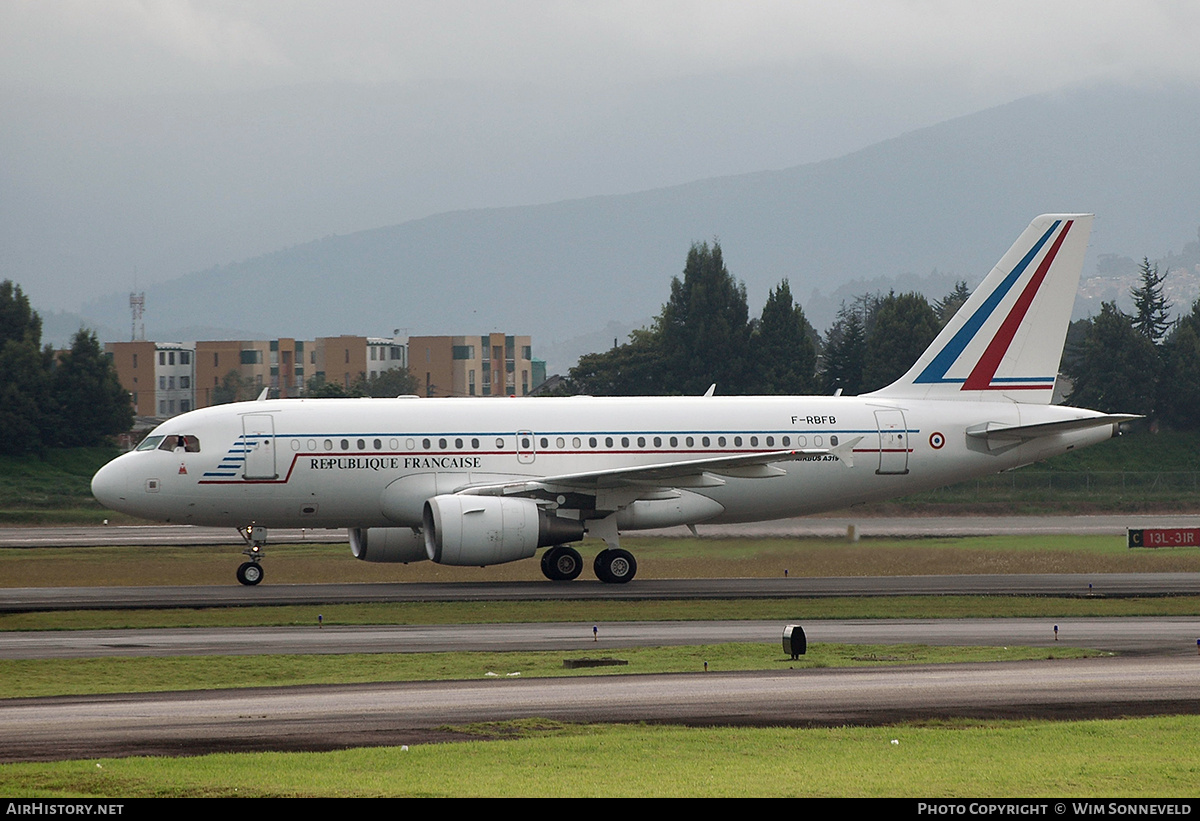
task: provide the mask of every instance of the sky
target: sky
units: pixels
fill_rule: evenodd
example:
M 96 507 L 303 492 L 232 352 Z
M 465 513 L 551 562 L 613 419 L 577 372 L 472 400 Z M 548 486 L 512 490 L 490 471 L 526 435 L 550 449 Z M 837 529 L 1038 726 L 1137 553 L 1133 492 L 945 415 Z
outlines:
M 1200 81 L 1200 2 L 1164 0 L 963 3 L 959 0 L 793 2 L 472 0 L 292 2 L 201 0 L 0 0 L 0 92 L 13 120 L 0 113 L 0 243 L 0 278 L 13 277 L 42 308 L 76 310 L 89 298 L 247 258 L 333 233 L 363 230 L 454 209 L 518 205 L 652 188 L 715 176 L 786 167 L 833 157 L 923 126 L 1057 88 L 1098 81 L 1144 84 Z M 263 153 L 297 154 L 290 172 L 278 157 L 264 157 L 262 181 L 236 159 L 247 150 L 246 135 L 196 128 L 187 111 L 211 124 L 241 116 L 239 106 L 270 107 L 284 88 L 362 89 L 366 96 L 388 88 L 388 121 L 315 134 L 319 146 L 291 144 L 285 114 L 265 130 Z M 374 189 L 365 169 L 382 138 L 395 133 L 395 155 L 384 160 Z M 147 112 L 161 113 L 162 125 L 147 136 Z M 366 116 L 346 103 L 350 120 Z
M 1200 31 L 1200 6 L 1187 0 L 962 3 L 953 0 L 734 2 L 691 0 L 584 2 L 338 0 L 334 2 L 262 2 L 107 0 L 5 0 L 0 5 L 0 86 L 103 94 L 262 87 L 336 79 L 361 83 L 496 79 L 569 87 L 618 84 L 739 69 L 850 69 L 900 75 L 936 94 L 956 85 L 985 104 L 1099 76 L 1141 80 L 1200 73 L 1196 36 Z

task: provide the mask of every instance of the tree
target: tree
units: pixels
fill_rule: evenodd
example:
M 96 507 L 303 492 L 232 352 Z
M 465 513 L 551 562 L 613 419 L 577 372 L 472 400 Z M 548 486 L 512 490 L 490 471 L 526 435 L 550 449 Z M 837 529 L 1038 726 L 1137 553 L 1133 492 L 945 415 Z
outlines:
M 1193 304 L 1192 313 L 1180 319 L 1160 348 L 1162 370 L 1158 385 L 1156 408 L 1162 421 L 1173 428 L 1191 430 L 1200 428 L 1200 335 L 1200 299 Z
M 38 350 L 36 342 L 9 339 L 0 346 L 0 453 L 15 454 L 35 453 L 52 443 L 56 414 L 51 402 L 48 356 Z
M 682 278 L 673 277 L 670 296 L 659 317 L 656 328 L 664 367 L 664 392 L 678 394 L 702 394 L 715 382 L 725 395 L 743 392 L 749 381 L 746 376 L 750 333 L 745 287 L 730 275 L 724 264 L 720 244 L 715 243 L 710 247 L 707 243 L 693 244 L 688 255 Z
M 222 379 L 221 384 L 212 390 L 212 404 L 217 405 L 254 399 L 256 394 L 255 390 L 257 386 L 253 380 L 247 377 L 243 378 L 238 369 L 230 369 Z
M 52 352 L 49 348 L 41 349 L 41 320 L 20 287 L 5 279 L 0 285 L 0 452 L 14 454 L 35 452 L 52 443 L 56 427 L 57 414 L 50 388 L 50 371 Z
M 103 352 L 94 332 L 82 329 L 74 335 L 70 349 L 59 358 L 52 372 L 52 395 L 60 417 L 55 444 L 67 447 L 96 446 L 111 436 L 129 431 L 134 423 L 129 394 L 121 385 L 110 360 Z
M 828 330 L 823 348 L 821 374 L 821 386 L 825 393 L 832 394 L 840 390 L 846 395 L 856 395 L 862 391 L 866 351 L 866 332 L 860 312 L 848 307 L 843 303 L 834 324 Z
M 30 342 L 36 347 L 40 346 L 42 325 L 40 316 L 34 311 L 19 285 L 15 285 L 11 280 L 4 280 L 0 285 L 0 349 L 7 341 L 19 341 Z
M 381 372 L 373 378 L 369 378 L 362 374 L 351 387 L 350 395 L 378 397 L 392 397 L 417 394 L 419 389 L 419 382 L 406 368 L 395 368 Z
M 692 244 L 681 278 L 673 277 L 670 296 L 652 327 L 633 332 L 629 342 L 606 352 L 585 355 L 569 373 L 573 390 L 594 395 L 630 395 L 703 394 L 713 382 L 726 394 L 742 393 L 752 382 L 748 369 L 750 327 L 744 286 L 735 281 L 724 266 L 720 245 Z
M 1111 413 L 1121 412 L 1151 415 L 1154 411 L 1160 362 L 1157 351 L 1152 341 L 1134 328 L 1132 319 L 1119 310 L 1114 303 L 1104 302 L 1099 315 L 1093 319 L 1077 359 L 1072 364 L 1069 374 L 1075 381 L 1069 400 L 1071 404 Z
M 771 291 L 758 322 L 750 338 L 750 356 L 755 379 L 748 387 L 751 393 L 796 395 L 814 393 L 816 385 L 816 351 L 811 334 L 814 333 L 800 306 L 794 304 L 788 281 L 784 279 L 779 286 Z
M 584 355 L 569 373 L 570 391 L 589 395 L 606 396 L 651 395 L 664 392 L 662 387 L 663 365 L 659 351 L 659 340 L 655 330 L 642 328 L 631 333 L 629 342 L 615 347 L 609 351 Z
M 1168 318 L 1170 304 L 1163 294 L 1163 282 L 1167 274 L 1160 274 L 1156 263 L 1153 267 L 1145 256 L 1139 270 L 1139 285 L 1131 290 L 1135 311 L 1131 322 L 1136 331 L 1155 345 L 1160 343 L 1170 325 Z
M 958 281 L 951 292 L 941 299 L 935 301 L 933 307 L 939 322 L 940 327 L 944 327 L 969 298 L 971 293 L 965 281 Z
M 938 317 L 923 295 L 913 292 L 897 295 L 893 291 L 880 302 L 874 316 L 874 322 L 866 339 L 866 358 L 863 376 L 863 390 L 869 391 L 884 387 L 903 375 L 932 342 L 940 330 Z

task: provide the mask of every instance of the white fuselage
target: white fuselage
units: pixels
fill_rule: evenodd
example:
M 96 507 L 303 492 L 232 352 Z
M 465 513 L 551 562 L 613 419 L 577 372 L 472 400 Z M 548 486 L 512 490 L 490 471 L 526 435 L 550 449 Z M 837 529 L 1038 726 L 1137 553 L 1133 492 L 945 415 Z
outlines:
M 621 529 L 785 518 L 901 495 L 1017 467 L 1111 437 L 1114 425 L 1059 433 L 992 450 L 966 430 L 989 423 L 1016 426 L 1101 416 L 1096 412 L 1066 407 L 998 402 L 800 396 L 796 397 L 746 397 L 467 399 L 351 399 L 271 400 L 215 406 L 166 421 L 151 434 L 158 446 L 127 453 L 105 466 L 92 481 L 96 497 L 108 507 L 149 519 L 197 525 L 287 527 L 420 527 L 425 500 L 466 487 L 758 452 L 827 448 L 854 440 L 852 466 L 832 454 L 776 463 L 769 474 L 743 478 L 731 470 L 711 482 L 679 487 L 665 504 L 630 505 L 618 521 Z

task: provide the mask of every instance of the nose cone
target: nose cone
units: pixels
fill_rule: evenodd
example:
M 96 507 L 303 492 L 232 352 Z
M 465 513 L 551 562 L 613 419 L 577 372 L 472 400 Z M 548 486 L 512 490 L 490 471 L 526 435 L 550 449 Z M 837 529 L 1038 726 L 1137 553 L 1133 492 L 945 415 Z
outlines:
M 123 458 L 119 457 L 105 465 L 94 475 L 91 484 L 91 488 L 93 495 L 101 504 L 110 509 L 122 511 L 128 506 L 127 473 Z

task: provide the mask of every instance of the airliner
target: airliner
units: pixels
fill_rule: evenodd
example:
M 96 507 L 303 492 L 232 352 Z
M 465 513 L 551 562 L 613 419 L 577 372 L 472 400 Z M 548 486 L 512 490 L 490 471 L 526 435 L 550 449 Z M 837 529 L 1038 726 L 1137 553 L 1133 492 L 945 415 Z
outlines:
M 601 582 L 628 583 L 638 571 L 635 556 L 620 546 L 621 531 L 780 519 L 894 497 L 1019 467 L 1111 438 L 1133 415 L 1111 414 L 1050 404 L 1090 231 L 1092 214 L 1057 214 L 1036 217 L 909 371 L 890 386 L 859 396 L 718 396 L 667 397 L 270 399 L 226 404 L 189 412 L 161 423 L 134 449 L 102 467 L 91 482 L 94 496 L 110 509 L 165 522 L 239 528 L 248 545 L 236 578 L 249 586 L 263 580 L 262 551 L 272 527 L 347 528 L 352 555 L 363 561 L 485 566 L 533 558 L 542 547 L 541 570 L 552 581 L 576 579 L 585 563 L 573 544 L 589 536 L 605 542 L 592 567 Z

